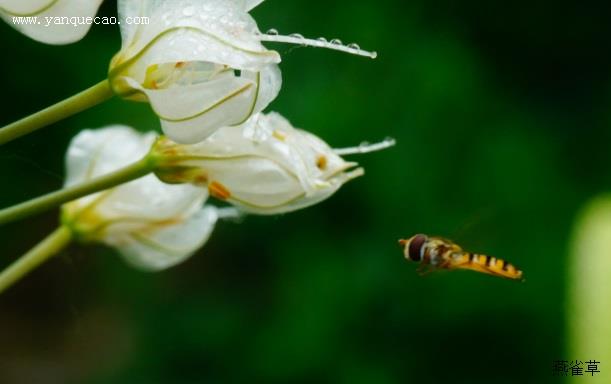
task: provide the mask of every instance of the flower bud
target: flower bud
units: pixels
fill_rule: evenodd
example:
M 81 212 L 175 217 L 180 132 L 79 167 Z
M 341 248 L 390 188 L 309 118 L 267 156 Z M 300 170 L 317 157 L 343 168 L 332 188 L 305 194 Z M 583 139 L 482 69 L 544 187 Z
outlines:
M 345 161 L 324 142 L 308 132 L 294 128 L 287 120 L 277 113 L 256 115 L 240 127 L 223 127 L 205 141 L 191 145 L 179 145 L 167 140 L 159 141 L 154 150 L 161 159 L 158 175 L 161 180 L 172 183 L 188 182 L 206 186 L 212 196 L 229 202 L 247 212 L 257 214 L 273 214 L 289 212 L 315 204 L 329 197 L 346 182 L 363 174 L 363 170 L 354 163 Z
M 152 174 L 105 191 L 90 195 L 66 204 L 62 208 L 62 223 L 72 230 L 76 238 L 83 242 L 99 242 L 116 248 L 128 263 L 147 270 L 160 270 L 182 262 L 191 255 L 207 241 L 219 216 L 216 207 L 201 208 L 208 195 L 204 189 L 190 185 L 169 185 L 161 182 Z M 67 175 L 66 186 L 74 185 L 117 170 L 138 160 L 146 155 L 155 139 L 155 134 L 141 134 L 125 126 L 114 126 L 99 130 L 84 130 L 72 140 L 67 155 Z
M 148 18 L 148 23 L 140 25 L 121 23 L 122 49 L 112 60 L 108 77 L 115 92 L 126 98 L 138 101 L 148 101 L 160 119 L 165 134 L 176 142 L 193 143 L 203 140 L 221 126 L 241 124 L 253 114 L 265 108 L 278 94 L 281 84 L 281 74 L 276 64 L 281 60 L 277 52 L 268 50 L 258 40 L 259 33 L 255 20 L 246 12 L 262 1 L 258 0 L 184 0 L 162 1 L 138 0 L 119 0 L 119 15 L 121 20 L 131 17 Z
M 0 16 L 9 24 L 27 36 L 39 42 L 50 44 L 67 44 L 75 42 L 83 38 L 91 27 L 91 23 L 81 22 L 87 18 L 93 17 L 97 12 L 102 0 L 0 0 Z

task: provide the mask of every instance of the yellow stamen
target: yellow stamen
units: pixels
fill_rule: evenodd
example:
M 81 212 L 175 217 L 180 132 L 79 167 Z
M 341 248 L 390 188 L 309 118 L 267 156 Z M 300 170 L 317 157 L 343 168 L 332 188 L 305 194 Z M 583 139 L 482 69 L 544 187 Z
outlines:
M 316 164 L 319 169 L 323 171 L 327 168 L 328 162 L 327 157 L 323 155 L 320 155 L 317 160 L 317 162 Z
M 210 195 L 216 198 L 223 200 L 227 200 L 231 195 L 230 191 L 223 185 L 220 183 L 215 181 L 211 183 L 210 183 L 208 187 Z
M 277 139 L 281 141 L 285 141 L 286 139 L 286 135 L 282 132 L 278 130 L 274 130 L 272 135 Z

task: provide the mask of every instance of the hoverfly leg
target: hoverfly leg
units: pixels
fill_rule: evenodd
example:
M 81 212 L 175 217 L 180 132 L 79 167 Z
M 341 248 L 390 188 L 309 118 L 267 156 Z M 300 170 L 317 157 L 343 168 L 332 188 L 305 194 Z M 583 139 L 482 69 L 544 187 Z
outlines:
M 425 276 L 429 274 L 434 271 L 435 271 L 436 268 L 429 264 L 421 264 L 417 271 L 420 277 L 421 276 Z

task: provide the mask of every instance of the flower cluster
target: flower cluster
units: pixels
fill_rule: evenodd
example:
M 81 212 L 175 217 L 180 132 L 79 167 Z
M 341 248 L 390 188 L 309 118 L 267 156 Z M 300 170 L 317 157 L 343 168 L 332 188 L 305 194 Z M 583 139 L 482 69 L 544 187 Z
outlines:
M 107 81 L 35 116 L 13 124 L 9 133 L 0 128 L 0 144 L 20 134 L 13 131 L 36 129 L 31 121 L 56 121 L 69 115 L 66 111 L 79 111 L 86 105 L 100 102 L 107 89 L 125 99 L 148 102 L 159 119 L 165 136 L 139 132 L 129 127 L 117 125 L 95 130 L 84 130 L 73 139 L 66 154 L 67 174 L 63 190 L 13 208 L 0 211 L 0 223 L 53 204 L 63 204 L 61 216 L 62 240 L 68 238 L 85 243 L 102 243 L 115 248 L 130 263 L 146 270 L 160 270 L 180 263 L 199 249 L 207 240 L 219 219 L 236 217 L 244 213 L 267 215 L 286 213 L 313 205 L 331 196 L 344 184 L 365 173 L 356 163 L 346 161 L 340 156 L 387 148 L 395 143 L 391 139 L 377 145 L 335 150 L 317 136 L 295 127 L 279 114 L 262 112 L 279 93 L 282 83 L 279 53 L 265 47 L 262 42 L 277 42 L 327 48 L 363 56 L 376 57 L 354 44 L 344 46 L 337 40 L 307 39 L 300 35 L 281 36 L 274 29 L 262 34 L 249 12 L 264 0 L 118 0 L 119 20 L 139 18 L 149 20 L 142 24 L 121 23 L 122 47 L 111 61 Z M 90 16 L 96 13 L 102 0 L 0 0 L 0 15 L 9 21 L 12 14 L 44 16 L 66 13 Z M 88 28 L 41 30 L 38 26 L 15 26 L 38 41 L 55 44 L 74 42 L 84 36 Z M 230 206 L 218 208 L 208 203 L 209 196 Z M 0 292 L 7 280 L 0 274 Z

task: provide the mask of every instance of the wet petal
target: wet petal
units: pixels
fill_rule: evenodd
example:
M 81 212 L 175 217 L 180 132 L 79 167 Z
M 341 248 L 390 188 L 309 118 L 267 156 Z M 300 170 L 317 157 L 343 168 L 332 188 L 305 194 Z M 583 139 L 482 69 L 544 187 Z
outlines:
M 247 12 L 232 0 L 212 0 L 206 1 L 186 0 L 164 1 L 130 0 L 119 0 L 119 14 L 121 19 L 131 16 L 150 17 L 150 23 L 145 25 L 133 25 L 122 24 L 123 47 L 116 60 L 120 63 L 135 59 L 139 62 L 129 72 L 133 76 L 152 64 L 171 62 L 200 61 L 220 63 L 236 69 L 256 70 L 270 63 L 278 63 L 281 59 L 276 52 L 267 50 L 259 41 L 256 23 Z
M 233 0 L 246 11 L 249 11 L 257 6 L 263 2 L 265 0 Z

